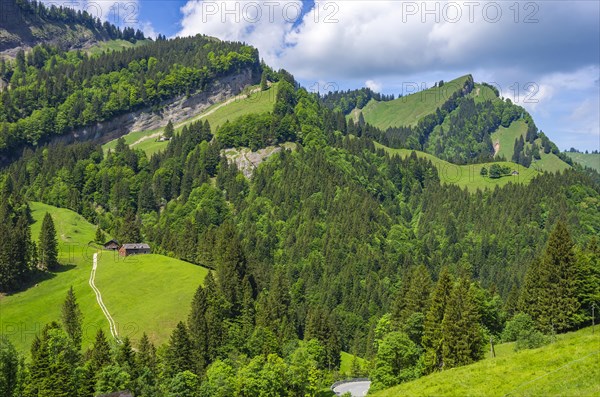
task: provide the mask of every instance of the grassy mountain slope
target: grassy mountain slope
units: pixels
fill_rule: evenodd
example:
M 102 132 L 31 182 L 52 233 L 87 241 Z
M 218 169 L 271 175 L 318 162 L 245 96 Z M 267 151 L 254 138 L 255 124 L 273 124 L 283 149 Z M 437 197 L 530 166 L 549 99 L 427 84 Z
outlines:
M 596 153 L 576 153 L 566 152 L 567 156 L 568 156 L 574 161 L 580 164 L 585 167 L 589 167 L 596 170 L 600 173 L 600 154 Z
M 496 157 L 503 157 L 508 160 L 511 160 L 514 150 L 514 144 L 515 140 L 522 136 L 525 138 L 527 130 L 527 124 L 522 120 L 518 120 L 511 123 L 508 128 L 500 126 L 497 131 L 491 135 L 492 140 L 497 150 Z M 540 153 L 541 159 L 532 161 L 531 168 L 544 172 L 559 172 L 571 167 L 555 154 L 551 152 L 546 154 L 541 149 Z M 537 138 L 535 142 L 541 148 L 541 139 Z M 526 147 L 531 147 L 531 144 L 526 143 Z
M 358 113 L 362 113 L 366 122 L 381 129 L 387 129 L 388 127 L 411 126 L 415 125 L 420 118 L 432 113 L 446 101 L 450 98 L 452 94 L 463 87 L 468 77 L 469 76 L 463 76 L 446 83 L 441 87 L 436 87 L 425 90 L 390 101 L 379 102 L 372 99 L 362 110 L 356 110 L 351 114 L 357 119 Z
M 53 215 L 59 243 L 59 260 L 63 266 L 62 270 L 35 281 L 29 288 L 12 295 L 0 297 L 0 315 L 1 329 L 22 353 L 28 351 L 35 336 L 46 323 L 60 319 L 61 306 L 69 287 L 73 286 L 84 317 L 84 347 L 91 343 L 98 328 L 102 328 L 109 336 L 108 323 L 96 301 L 95 295 L 88 283 L 94 250 L 87 245 L 95 236 L 95 227 L 79 215 L 69 210 L 34 202 L 30 204 L 35 222 L 32 226 L 32 237 L 36 241 L 46 211 Z M 151 255 L 119 261 L 111 261 L 112 253 L 105 252 L 99 263 L 96 283 L 102 294 L 105 303 L 118 324 L 121 335 L 138 339 L 144 330 L 156 342 L 164 342 L 176 322 L 186 317 L 191 299 L 197 287 L 207 273 L 206 269 L 181 261 L 159 255 Z M 164 278 L 177 281 L 173 283 L 163 283 Z
M 418 157 L 427 159 L 431 161 L 437 169 L 442 183 L 455 184 L 472 192 L 478 189 L 484 189 L 487 187 L 492 189 L 496 186 L 503 186 L 510 182 L 517 183 L 529 183 L 533 177 L 539 174 L 537 170 L 529 168 L 529 169 L 512 162 L 504 162 L 458 165 L 445 161 L 425 152 L 415 151 Z M 505 176 L 496 179 L 482 176 L 480 173 L 483 167 L 489 168 L 492 164 L 497 164 L 501 166 L 508 166 L 514 171 L 518 171 L 520 175 L 513 175 Z M 411 155 L 413 151 L 408 149 L 397 149 L 389 148 L 380 144 L 376 143 L 376 147 L 382 148 L 391 154 L 397 154 L 404 158 Z
M 558 336 L 558 341 L 542 348 L 517 352 L 510 348 L 512 344 L 499 346 L 496 358 L 488 358 L 474 364 L 433 374 L 405 384 L 373 394 L 374 397 L 419 396 L 542 396 L 596 396 L 600 394 L 600 327 L 596 327 L 594 334 L 591 327 L 579 331 Z
M 258 114 L 272 111 L 278 91 L 278 84 L 274 83 L 268 91 L 259 91 L 257 86 L 248 87 L 247 92 L 225 101 L 213 105 L 200 114 L 175 124 L 175 133 L 179 133 L 184 125 L 200 120 L 208 120 L 214 133 L 216 129 L 227 121 L 232 121 L 242 116 L 249 114 Z M 133 148 L 140 149 L 150 155 L 166 148 L 168 141 L 158 141 L 165 128 L 133 132 L 124 136 L 125 142 Z M 114 149 L 118 140 L 113 140 L 103 145 L 103 150 Z
M 119 51 L 127 49 L 146 44 L 150 41 L 146 40 L 138 40 L 137 42 L 133 43 L 129 41 L 120 39 L 115 39 L 117 40 L 112 40 L 99 42 L 91 46 L 87 49 L 87 53 L 91 55 L 98 55 L 104 52 L 111 51 Z

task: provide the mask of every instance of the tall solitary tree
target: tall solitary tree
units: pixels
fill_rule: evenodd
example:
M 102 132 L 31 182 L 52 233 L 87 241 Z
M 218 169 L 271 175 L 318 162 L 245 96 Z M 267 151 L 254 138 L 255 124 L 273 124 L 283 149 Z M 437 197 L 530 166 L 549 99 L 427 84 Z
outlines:
M 479 321 L 480 316 L 478 307 L 475 301 L 469 278 L 462 277 L 454 288 L 447 303 L 441 329 L 444 338 L 442 351 L 443 363 L 443 368 L 451 368 L 472 363 L 482 358 L 483 352 L 484 341 Z
M 425 365 L 427 373 L 443 368 L 443 350 L 444 336 L 442 330 L 442 323 L 446 309 L 449 300 L 453 289 L 452 280 L 447 268 L 443 268 L 440 273 L 436 286 L 432 294 L 430 307 L 426 315 L 422 343 L 425 350 Z
M 260 87 L 261 91 L 265 91 L 268 89 L 267 76 L 265 71 L 263 71 L 261 78 Z
M 46 213 L 42 223 L 39 239 L 39 264 L 42 269 L 49 270 L 56 270 L 58 266 L 58 244 L 56 235 L 56 231 L 53 220 L 50 214 Z
M 528 271 L 522 291 L 520 302 L 520 309 L 531 316 L 537 323 L 539 328 L 544 332 L 557 331 L 564 331 L 572 328 L 582 320 L 579 311 L 580 303 L 578 299 L 578 287 L 580 283 L 580 277 L 574 251 L 574 244 L 567 228 L 563 222 L 559 221 L 551 233 L 544 253 L 541 260 L 534 262 Z
M 65 330 L 77 350 L 81 349 L 82 333 L 82 313 L 77 302 L 72 285 L 68 292 L 62 307 L 62 323 Z
M 174 128 L 173 124 L 171 120 L 169 120 L 168 123 L 165 128 L 163 133 L 163 137 L 170 140 L 173 137 L 174 133 Z

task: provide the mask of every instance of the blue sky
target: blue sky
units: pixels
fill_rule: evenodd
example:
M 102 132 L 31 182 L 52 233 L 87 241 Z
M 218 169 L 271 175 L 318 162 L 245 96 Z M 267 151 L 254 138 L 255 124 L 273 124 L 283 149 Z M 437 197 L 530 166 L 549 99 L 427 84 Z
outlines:
M 532 113 L 537 124 L 563 150 L 573 146 L 582 150 L 600 150 L 600 2 L 596 1 L 428 1 L 373 0 L 302 2 L 295 0 L 264 1 L 152 0 L 132 0 L 138 14 L 137 25 L 149 34 L 161 33 L 169 37 L 202 33 L 228 40 L 240 40 L 256 46 L 267 63 L 277 68 L 286 68 L 306 87 L 325 91 L 331 87 L 344 89 L 368 86 L 380 92 L 399 95 L 407 85 L 430 86 L 434 81 L 451 79 L 471 72 L 476 81 L 491 82 L 500 88 L 503 95 L 524 106 Z

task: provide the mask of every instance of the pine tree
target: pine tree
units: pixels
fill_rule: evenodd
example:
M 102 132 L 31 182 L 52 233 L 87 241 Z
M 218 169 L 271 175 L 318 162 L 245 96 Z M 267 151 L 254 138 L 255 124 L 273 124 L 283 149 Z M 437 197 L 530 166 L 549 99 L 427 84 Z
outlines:
M 165 128 L 163 133 L 163 137 L 168 140 L 170 140 L 174 135 L 174 128 L 173 124 L 171 120 L 169 120 Z
M 102 329 L 98 329 L 93 346 L 91 350 L 90 357 L 90 363 L 94 372 L 96 374 L 104 367 L 111 364 L 111 357 L 110 346 Z
M 190 337 L 193 345 L 193 350 L 194 360 L 197 364 L 194 372 L 199 375 L 202 374 L 210 358 L 208 353 L 209 349 L 209 330 L 206 318 L 206 313 L 209 307 L 205 289 L 201 284 L 197 290 L 192 301 L 191 311 L 188 318 L 188 325 Z
M 242 281 L 246 273 L 247 264 L 238 233 L 235 226 L 230 220 L 222 224 L 218 235 L 217 250 L 217 257 L 218 261 L 217 272 L 217 279 L 221 294 L 225 299 L 229 305 L 229 310 L 233 316 L 241 313 L 241 304 L 243 299 L 242 288 Z
M 5 397 L 9 397 L 16 396 L 15 392 L 17 391 L 19 376 L 19 357 L 14 347 L 4 335 L 0 335 L 0 396 Z
M 441 271 L 435 288 L 432 294 L 430 307 L 425 319 L 424 332 L 422 341 L 425 352 L 424 356 L 426 371 L 431 372 L 441 369 L 443 365 L 443 350 L 444 338 L 442 330 L 442 323 L 446 309 L 453 288 L 451 276 L 445 266 Z
M 471 284 L 468 278 L 462 277 L 454 288 L 447 303 L 441 329 L 442 329 L 443 339 L 442 357 L 443 361 L 442 368 L 446 369 L 469 364 L 482 358 L 484 342 L 481 328 L 479 322 L 479 311 L 473 295 Z
M 149 339 L 145 332 L 140 340 L 137 354 L 135 356 L 137 366 L 141 371 L 145 368 L 149 369 L 153 373 L 156 369 L 157 362 L 156 353 L 156 348 Z
M 62 307 L 62 324 L 67 334 L 71 339 L 76 349 L 80 351 L 82 338 L 82 313 L 77 302 L 72 285 L 68 292 Z
M 195 366 L 194 364 L 192 346 L 187 328 L 183 322 L 179 322 L 171 335 L 169 343 L 165 355 L 165 376 L 171 378 L 180 372 L 187 371 L 193 371 Z
M 429 307 L 429 302 L 432 286 L 432 282 L 430 274 L 427 268 L 423 265 L 419 265 L 413 269 L 408 290 L 406 296 L 404 297 L 405 303 L 404 307 L 400 315 L 400 322 L 403 322 L 414 313 L 425 313 Z
M 532 317 L 543 332 L 558 332 L 570 329 L 582 321 L 579 311 L 580 303 L 578 299 L 579 292 L 578 287 L 581 281 L 574 251 L 574 244 L 564 223 L 559 220 L 550 235 L 542 258 L 533 262 L 526 275 L 521 294 L 520 303 L 520 309 Z
M 261 78 L 260 87 L 261 91 L 265 91 L 268 89 L 267 76 L 266 71 L 263 71 Z
M 120 344 L 118 346 L 115 360 L 117 364 L 131 374 L 135 374 L 136 366 L 135 353 L 132 347 L 129 337 L 124 337 Z
M 99 225 L 96 229 L 95 239 L 94 239 L 96 243 L 102 244 L 106 242 L 105 241 L 106 238 L 104 233 L 100 227 Z
M 41 269 L 54 270 L 58 267 L 58 246 L 55 227 L 53 220 L 50 214 L 46 213 L 42 223 L 39 239 L 39 261 Z

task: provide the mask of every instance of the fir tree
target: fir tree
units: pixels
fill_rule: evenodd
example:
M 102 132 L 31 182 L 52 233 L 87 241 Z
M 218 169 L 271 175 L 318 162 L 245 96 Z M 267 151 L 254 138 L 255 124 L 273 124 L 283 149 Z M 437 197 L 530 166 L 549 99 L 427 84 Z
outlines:
M 530 315 L 536 322 L 541 330 L 545 332 L 558 332 L 571 329 L 583 320 L 579 312 L 580 303 L 578 299 L 579 292 L 578 287 L 581 282 L 574 251 L 574 244 L 564 223 L 559 221 L 551 233 L 548 240 L 544 254 L 540 260 L 534 261 L 527 273 L 523 287 L 520 303 L 521 310 Z
M 261 91 L 265 91 L 268 89 L 267 76 L 266 71 L 263 71 L 261 78 L 260 87 Z
M 169 120 L 165 128 L 163 133 L 163 137 L 168 140 L 170 140 L 172 137 L 173 139 L 174 132 L 174 128 L 173 124 L 171 120 Z
M 194 372 L 197 374 L 202 374 L 208 363 L 209 357 L 208 353 L 209 349 L 209 330 L 206 318 L 206 313 L 208 309 L 208 302 L 205 289 L 201 284 L 195 294 L 192 303 L 191 311 L 188 318 L 188 325 L 190 337 L 193 345 L 193 350 L 194 360 L 197 365 Z
M 165 376 L 170 378 L 183 371 L 191 371 L 194 369 L 194 365 L 192 349 L 192 345 L 187 328 L 183 322 L 179 322 L 171 335 L 170 340 L 165 355 Z
M 442 358 L 443 362 L 442 367 L 445 369 L 469 364 L 482 358 L 484 342 L 481 328 L 479 322 L 479 311 L 473 295 L 471 284 L 468 278 L 464 277 L 459 280 L 457 284 L 453 289 L 446 306 L 441 328 L 443 336 Z
M 452 292 L 453 287 L 451 278 L 447 268 L 444 267 L 441 271 L 435 288 L 432 294 L 430 307 L 425 319 L 424 332 L 422 341 L 425 352 L 424 360 L 427 373 L 443 368 L 443 354 L 444 336 L 442 330 L 442 322 L 445 314 L 446 308 Z
M 427 268 L 423 265 L 419 265 L 413 269 L 410 280 L 410 284 L 405 297 L 404 296 L 405 305 L 400 315 L 400 321 L 403 322 L 414 313 L 425 313 L 429 307 L 429 300 L 432 286 L 432 282 L 430 274 Z
M 106 237 L 99 225 L 96 229 L 95 239 L 94 239 L 96 243 L 102 244 L 106 242 L 106 240 L 105 242 Z
M 96 374 L 104 367 L 111 364 L 111 355 L 110 346 L 102 329 L 98 329 L 93 346 L 90 353 L 90 363 L 93 370 Z
M 64 329 L 78 351 L 81 347 L 82 335 L 82 314 L 76 299 L 72 285 L 68 292 L 62 307 L 62 322 Z
M 50 214 L 46 213 L 42 223 L 39 239 L 39 261 L 41 269 L 56 270 L 58 263 L 58 246 L 55 227 L 53 220 Z
M 156 369 L 157 362 L 156 353 L 156 348 L 149 339 L 145 332 L 140 340 L 137 354 L 135 356 L 137 367 L 142 371 L 145 367 L 153 373 Z
M 0 396 L 5 397 L 9 397 L 16 396 L 15 391 L 17 390 L 19 378 L 19 357 L 14 347 L 4 335 L 0 335 Z

